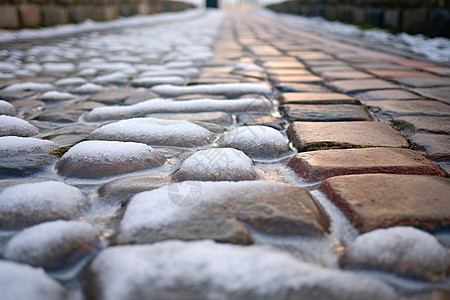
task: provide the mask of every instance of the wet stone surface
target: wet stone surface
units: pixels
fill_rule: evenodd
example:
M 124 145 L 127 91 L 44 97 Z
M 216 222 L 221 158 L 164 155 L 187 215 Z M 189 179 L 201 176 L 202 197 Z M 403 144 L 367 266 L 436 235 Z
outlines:
M 286 185 L 261 181 L 250 182 L 242 181 L 237 183 L 227 182 L 220 183 L 206 182 L 186 181 L 179 183 L 174 183 L 156 190 L 139 194 L 133 197 L 121 222 L 117 242 L 121 244 L 128 243 L 146 243 L 160 240 L 177 238 L 186 240 L 211 238 L 218 241 L 245 244 L 250 243 L 251 239 L 248 234 L 245 224 L 258 230 L 269 234 L 292 235 L 323 236 L 328 231 L 329 223 L 328 218 L 319 208 L 306 190 Z M 208 220 L 209 226 L 203 229 L 201 224 Z M 277 194 L 278 199 L 271 198 L 273 194 Z
M 180 299 L 381 299 L 417 300 L 445 298 L 450 293 L 449 260 L 450 239 L 449 174 L 449 71 L 442 64 L 404 58 L 402 50 L 379 52 L 379 45 L 361 39 L 351 40 L 320 26 L 321 33 L 310 30 L 294 16 L 286 17 L 265 11 L 243 12 L 195 9 L 183 12 L 124 18 L 111 22 L 70 25 L 69 32 L 54 37 L 55 28 L 33 31 L 33 38 L 24 31 L 1 31 L 0 74 L 0 298 L 6 300 L 29 299 L 45 300 Z

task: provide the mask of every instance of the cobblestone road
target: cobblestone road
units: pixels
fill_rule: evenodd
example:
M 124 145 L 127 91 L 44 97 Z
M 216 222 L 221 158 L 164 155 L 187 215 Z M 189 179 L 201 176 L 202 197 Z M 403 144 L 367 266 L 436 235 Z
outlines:
M 83 33 L 69 37 L 39 41 L 31 40 L 2 45 L 0 108 L 0 276 L 1 299 L 384 299 L 448 299 L 450 295 L 450 180 L 450 67 L 374 50 L 303 30 L 291 22 L 249 13 L 226 13 L 210 11 L 179 21 L 106 31 Z

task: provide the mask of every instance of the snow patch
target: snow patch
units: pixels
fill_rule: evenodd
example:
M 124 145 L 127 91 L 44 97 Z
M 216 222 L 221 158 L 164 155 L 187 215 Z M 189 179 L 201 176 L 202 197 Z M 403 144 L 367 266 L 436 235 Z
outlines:
M 25 227 L 45 221 L 61 219 L 73 219 L 77 217 L 86 203 L 86 199 L 80 190 L 61 182 L 51 181 L 46 182 L 30 183 L 16 185 L 5 189 L 0 194 L 0 205 L 1 227 L 13 229 Z
M 69 93 L 56 91 L 48 91 L 40 96 L 40 100 L 49 101 L 68 100 L 74 99 L 75 97 L 75 96 Z
M 53 85 L 45 83 L 25 82 L 21 83 L 12 84 L 1 91 L 11 93 L 15 92 L 32 91 L 44 92 L 47 91 L 52 90 L 54 89 Z
M 95 93 L 100 92 L 104 90 L 104 88 L 103 86 L 92 83 L 86 83 L 72 90 L 72 92 L 77 93 L 83 94 L 86 93 L 86 94 L 91 93 Z
M 13 237 L 6 246 L 3 254 L 6 259 L 29 264 L 35 266 L 49 267 L 60 264 L 64 258 L 68 258 L 72 251 L 81 251 L 82 249 L 75 249 L 77 245 L 83 244 L 84 252 L 91 252 L 94 250 L 89 251 L 89 247 L 95 246 L 99 241 L 98 237 L 100 232 L 89 223 L 78 221 L 68 221 L 58 220 L 49 222 L 42 223 L 23 230 Z M 68 248 L 73 248 L 70 252 Z
M 450 254 L 448 250 L 438 243 L 435 237 L 428 233 L 412 227 L 393 227 L 385 229 L 379 229 L 360 235 L 356 239 L 346 250 L 342 259 L 342 262 L 349 267 L 353 267 L 372 268 L 387 271 L 392 271 L 402 275 L 407 275 L 427 278 L 434 281 L 448 275 L 450 268 Z
M 26 121 L 22 119 L 16 117 L 4 115 L 0 115 L 0 136 L 20 136 L 25 137 L 37 135 L 39 132 L 38 128 Z
M 268 86 L 263 84 L 243 83 L 225 83 L 221 84 L 210 84 L 204 85 L 182 86 L 162 85 L 156 86 L 151 88 L 152 91 L 157 93 L 162 96 L 169 97 L 174 97 L 187 94 L 205 94 L 214 95 L 239 96 L 245 94 L 259 94 L 268 95 L 272 93 L 271 88 Z
M 0 100 L 0 115 L 8 115 L 12 116 L 16 115 L 17 111 L 15 107 L 11 104 L 8 102 L 4 100 Z
M 93 131 L 89 137 L 91 139 L 114 140 L 132 141 L 144 143 L 150 145 L 157 145 L 186 147 L 198 146 L 206 144 L 212 141 L 215 136 L 215 134 L 196 124 L 187 121 L 179 120 L 168 120 L 152 118 L 136 118 L 134 119 L 124 120 L 105 125 Z
M 214 299 L 244 298 L 255 299 L 259 298 L 270 299 L 280 298 L 317 299 L 394 299 L 396 295 L 390 287 L 374 279 L 337 270 L 326 269 L 298 261 L 293 257 L 285 253 L 266 246 L 241 246 L 215 243 L 211 241 L 186 242 L 178 241 L 167 241 L 150 245 L 128 246 L 119 246 L 106 249 L 92 263 L 91 270 L 96 274 L 100 289 L 101 299 L 131 299 L 132 295 L 141 294 L 164 295 L 169 291 L 181 292 L 189 286 L 195 298 Z
M 220 111 L 224 112 L 255 111 L 259 111 L 266 112 L 272 110 L 272 105 L 269 100 L 261 99 L 247 99 L 225 100 L 219 100 L 203 99 L 184 101 L 176 101 L 169 99 L 152 99 L 143 102 L 128 106 L 117 106 L 99 107 L 95 108 L 85 116 L 86 121 L 96 121 L 120 119 L 145 116 L 145 115 L 153 113 L 176 113 L 199 112 L 203 112 Z
M 241 151 L 230 148 L 213 148 L 211 149 L 198 151 L 186 159 L 174 175 L 174 177 L 177 181 L 192 180 L 205 180 L 216 181 L 223 180 L 230 181 L 249 180 L 256 179 L 256 173 L 253 168 L 251 159 Z
M 6 136 L 4 137 L 0 137 L 0 157 L 9 157 L 22 155 L 33 154 L 46 154 L 58 148 L 58 147 L 55 143 L 51 141 L 34 138 L 28 138 L 12 136 Z
M 2 299 L 5 300 L 30 299 L 41 300 L 59 300 L 71 298 L 61 285 L 50 277 L 41 269 L 31 267 L 27 265 L 15 263 L 3 260 L 0 260 L 0 289 L 2 292 Z

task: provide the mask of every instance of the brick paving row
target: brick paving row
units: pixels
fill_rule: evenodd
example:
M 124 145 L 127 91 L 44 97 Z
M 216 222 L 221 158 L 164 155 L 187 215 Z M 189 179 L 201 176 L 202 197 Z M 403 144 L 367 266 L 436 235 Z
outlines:
M 214 299 L 442 299 L 449 297 L 450 250 L 450 178 L 450 69 L 432 62 L 415 60 L 368 49 L 291 27 L 289 22 L 246 13 L 207 12 L 195 20 L 177 22 L 174 26 L 138 27 L 120 33 L 89 34 L 60 42 L 73 47 L 70 60 L 60 53 L 48 55 L 32 66 L 22 63 L 19 76 L 4 64 L 0 106 L 0 289 L 9 291 L 11 299 L 26 298 L 35 291 L 34 299 Z M 124 34 L 141 36 L 143 45 L 130 46 L 120 39 Z M 176 37 L 160 40 L 161 45 L 151 45 L 152 33 Z M 191 34 L 177 38 L 176 31 L 182 25 Z M 31 289 L 22 291 L 17 278 L 27 281 Z M 31 54 L 22 49 L 22 62 Z M 6 60 L 13 61 L 13 49 Z

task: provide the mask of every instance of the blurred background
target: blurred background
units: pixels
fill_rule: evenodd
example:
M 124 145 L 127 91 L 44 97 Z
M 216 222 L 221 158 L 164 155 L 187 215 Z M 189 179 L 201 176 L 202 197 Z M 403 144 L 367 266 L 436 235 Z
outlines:
M 70 23 L 79 23 L 89 19 L 96 21 L 105 21 L 114 19 L 120 16 L 129 16 L 133 15 L 180 11 L 197 7 L 217 7 L 226 11 L 246 10 L 266 7 L 277 12 L 308 16 L 318 16 L 330 20 L 337 20 L 342 22 L 386 28 L 394 32 L 420 33 L 433 37 L 439 36 L 450 37 L 450 0 L 288 0 L 284 1 L 274 0 L 132 0 L 26 0 L 19 1 L 12 0 L 0 0 L 0 28 L 8 29 L 35 28 Z

